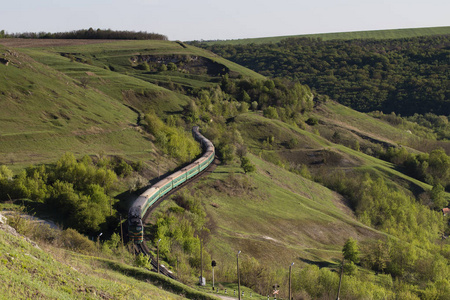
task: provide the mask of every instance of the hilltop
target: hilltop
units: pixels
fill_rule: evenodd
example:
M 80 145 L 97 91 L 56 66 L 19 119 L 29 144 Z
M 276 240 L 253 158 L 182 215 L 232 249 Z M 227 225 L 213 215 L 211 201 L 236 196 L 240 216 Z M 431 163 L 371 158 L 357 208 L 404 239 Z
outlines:
M 445 26 L 441 27 L 417 28 L 383 30 L 361 31 L 347 32 L 325 33 L 296 35 L 273 37 L 251 38 L 245 39 L 227 40 L 205 41 L 201 41 L 209 44 L 226 45 L 224 44 L 233 45 L 257 44 L 272 43 L 277 43 L 283 40 L 291 38 L 318 38 L 325 41 L 328 40 L 341 40 L 364 39 L 374 39 L 378 40 L 391 39 L 396 39 L 427 36 L 450 34 L 450 26 Z
M 217 44 L 197 43 L 195 44 L 269 77 L 286 78 L 300 82 L 340 103 L 362 112 L 382 111 L 387 114 L 392 112 L 406 116 L 431 113 L 438 115 L 446 115 L 450 108 L 448 88 L 450 83 L 447 75 L 450 38 L 450 33 L 439 35 L 426 35 L 418 37 L 383 39 L 365 38 L 344 40 L 340 39 L 327 40 L 311 37 L 300 37 L 284 39 L 276 43 L 252 44 Z

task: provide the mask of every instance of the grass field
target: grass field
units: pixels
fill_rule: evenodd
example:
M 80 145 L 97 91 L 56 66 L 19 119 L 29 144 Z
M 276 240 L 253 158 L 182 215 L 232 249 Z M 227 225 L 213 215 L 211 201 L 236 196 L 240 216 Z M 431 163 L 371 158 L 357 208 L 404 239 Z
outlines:
M 21 237 L 11 235 L 0 229 L 0 275 L 4 279 L 0 285 L 0 299 L 169 299 L 187 299 L 182 295 L 189 295 L 189 298 L 204 299 L 220 299 L 198 291 L 155 273 L 141 268 L 134 268 L 119 262 L 80 254 L 46 245 L 44 249 L 33 246 Z
M 18 169 L 33 163 L 53 162 L 66 151 L 71 151 L 78 155 L 89 154 L 93 155 L 101 153 L 122 155 L 135 154 L 142 154 L 146 159 L 150 159 L 153 146 L 147 139 L 145 135 L 141 134 L 135 126 L 137 121 L 137 114 L 121 103 L 121 99 L 115 99 L 93 88 L 84 88 L 73 78 L 59 71 L 37 62 L 26 55 L 19 52 L 15 52 L 16 57 L 11 60 L 11 66 L 0 65 L 2 81 L 0 79 L 1 103 L 0 119 L 1 127 L 0 132 L 1 150 L 0 163 L 11 165 L 13 169 Z
M 71 41 L 4 39 L 0 41 L 0 50 L 11 63 L 7 66 L 0 63 L 0 103 L 2 107 L 0 114 L 0 164 L 8 164 L 15 171 L 34 163 L 48 163 L 54 161 L 66 151 L 74 152 L 77 156 L 105 154 L 122 156 L 132 160 L 156 161 L 158 155 L 147 135 L 136 126 L 139 116 L 136 110 L 142 113 L 153 110 L 163 115 L 169 113 L 180 112 L 190 99 L 186 96 L 169 90 L 154 83 L 175 83 L 189 88 L 209 87 L 217 84 L 219 77 L 171 72 L 143 72 L 131 67 L 130 58 L 138 54 L 159 56 L 174 55 L 201 56 L 221 64 L 232 71 L 247 76 L 263 78 L 261 75 L 216 56 L 209 52 L 191 46 L 183 47 L 179 43 L 164 41 Z M 69 52 L 76 60 L 60 55 Z
M 208 44 L 231 44 L 235 45 L 240 44 L 249 44 L 276 43 L 284 39 L 291 38 L 307 37 L 308 38 L 320 38 L 323 40 L 330 40 L 339 39 L 343 40 L 360 39 L 393 39 L 435 35 L 443 35 L 450 34 L 450 26 L 446 26 L 444 27 L 416 28 L 406 29 L 379 30 L 367 31 L 344 32 L 330 33 L 307 34 L 303 35 L 282 36 L 276 37 L 250 38 L 248 39 L 224 40 L 212 41 L 207 41 Z
M 205 202 L 209 216 L 218 226 L 213 232 L 210 246 L 216 257 L 232 259 L 231 254 L 240 250 L 244 253 L 267 263 L 274 263 L 287 264 L 291 261 L 326 261 L 333 263 L 338 259 L 343 243 L 351 236 L 358 239 L 362 239 L 379 236 L 381 234 L 356 221 L 349 210 L 338 195 L 318 184 L 284 170 L 262 160 L 255 156 L 251 156 L 252 161 L 257 167 L 257 172 L 248 178 L 249 182 L 239 187 L 239 180 L 243 180 L 240 173 L 235 172 L 237 182 L 235 187 L 229 187 L 231 191 L 226 195 L 210 189 L 203 192 L 209 197 Z M 214 185 L 215 181 L 229 181 L 228 174 L 233 170 L 233 166 L 218 167 L 208 179 Z

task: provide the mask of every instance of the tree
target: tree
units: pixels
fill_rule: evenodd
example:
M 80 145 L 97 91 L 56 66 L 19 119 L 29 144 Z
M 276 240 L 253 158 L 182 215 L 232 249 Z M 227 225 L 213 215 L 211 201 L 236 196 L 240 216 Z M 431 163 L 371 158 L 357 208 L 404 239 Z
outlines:
M 370 247 L 365 252 L 366 254 L 364 258 L 364 264 L 368 267 L 377 272 L 383 272 L 387 267 L 387 265 L 390 261 L 390 255 L 389 257 L 390 248 L 388 244 L 378 239 L 375 244 L 370 245 Z
M 251 107 L 253 111 L 256 111 L 258 107 L 258 102 L 257 101 L 253 101 L 251 104 Z
M 245 102 L 241 102 L 241 104 L 239 110 L 242 113 L 247 113 L 249 108 L 249 104 Z
M 279 116 L 275 107 L 270 106 L 263 111 L 263 115 L 267 118 L 274 119 L 278 119 L 279 117 Z
M 246 173 L 250 173 L 255 171 L 256 169 L 255 165 L 253 165 L 248 157 L 244 156 L 243 156 L 240 158 L 241 162 L 241 166 L 243 169 L 245 174 Z
M 433 203 L 434 208 L 440 210 L 448 205 L 448 200 L 446 197 L 444 191 L 445 193 L 444 187 L 440 184 L 438 183 L 434 185 L 431 191 L 431 199 Z
M 168 63 L 167 68 L 169 71 L 177 71 L 177 67 L 176 64 L 172 63 L 174 62 L 169 62 L 171 63 Z
M 135 262 L 134 262 L 137 267 L 145 268 L 147 269 L 151 267 L 149 259 L 149 257 L 148 257 L 142 253 L 138 253 L 140 254 L 135 257 Z
M 344 245 L 342 251 L 345 259 L 354 263 L 358 263 L 359 261 L 359 256 L 360 254 L 358 245 L 356 240 L 352 238 L 349 238 Z
M 235 145 L 233 145 L 226 143 L 222 143 L 217 147 L 217 151 L 220 158 L 224 164 L 226 164 L 230 162 L 234 159 L 235 151 L 236 150 L 234 146 Z
M 246 91 L 243 91 L 242 94 L 242 101 L 248 103 L 251 101 L 251 97 L 249 95 Z
M 158 71 L 160 72 L 167 71 L 167 66 L 163 63 L 158 67 Z
M 11 180 L 13 176 L 13 174 L 11 170 L 6 166 L 5 165 L 1 165 L 0 168 L 0 180 L 4 179 Z

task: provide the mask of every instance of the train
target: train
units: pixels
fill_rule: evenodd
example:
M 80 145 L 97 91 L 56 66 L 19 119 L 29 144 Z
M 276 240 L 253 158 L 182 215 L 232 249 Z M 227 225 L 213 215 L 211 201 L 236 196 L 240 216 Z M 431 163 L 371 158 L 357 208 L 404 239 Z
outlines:
M 144 238 L 144 228 L 143 219 L 147 211 L 160 199 L 169 192 L 185 182 L 189 180 L 210 166 L 215 157 L 215 148 L 211 141 L 204 137 L 200 132 L 198 126 L 194 126 L 192 132 L 194 139 L 200 143 L 203 149 L 203 155 L 192 163 L 180 170 L 161 180 L 149 188 L 134 201 L 128 212 L 128 234 L 129 240 L 135 244 L 139 244 L 143 242 Z

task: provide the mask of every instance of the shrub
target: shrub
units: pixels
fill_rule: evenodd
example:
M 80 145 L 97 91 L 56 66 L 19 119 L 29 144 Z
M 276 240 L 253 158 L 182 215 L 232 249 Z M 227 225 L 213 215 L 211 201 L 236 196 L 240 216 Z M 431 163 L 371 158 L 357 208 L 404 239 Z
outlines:
M 74 229 L 68 228 L 62 232 L 61 237 L 61 242 L 63 247 L 70 250 L 79 252 L 84 253 L 92 253 L 96 251 L 95 243 L 83 235 L 79 233 Z
M 149 269 L 150 267 L 151 269 L 150 262 L 149 257 L 148 257 L 142 253 L 139 253 L 139 254 L 135 256 L 135 262 L 134 260 L 135 266 Z
M 172 62 L 170 62 L 169 64 L 168 62 L 167 69 L 167 70 L 172 71 L 177 71 L 177 65 Z
M 272 119 L 278 119 L 279 117 L 279 116 L 275 107 L 269 106 L 268 108 L 264 109 L 263 113 L 264 117 Z
M 167 66 L 165 64 L 161 64 L 158 68 L 159 73 L 160 72 L 167 71 Z
M 319 121 L 318 120 L 317 118 L 311 117 L 307 119 L 306 123 L 311 126 L 313 126 L 317 125 Z
M 250 173 L 255 171 L 256 169 L 255 165 L 251 163 L 250 159 L 248 157 L 244 156 L 243 156 L 240 158 L 241 162 L 241 168 L 243 168 L 245 174 L 246 173 Z

